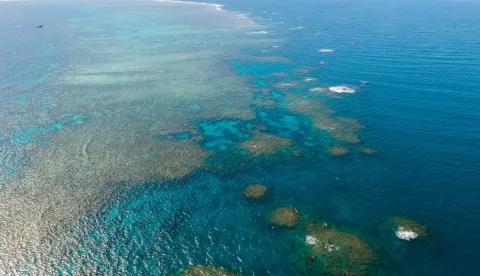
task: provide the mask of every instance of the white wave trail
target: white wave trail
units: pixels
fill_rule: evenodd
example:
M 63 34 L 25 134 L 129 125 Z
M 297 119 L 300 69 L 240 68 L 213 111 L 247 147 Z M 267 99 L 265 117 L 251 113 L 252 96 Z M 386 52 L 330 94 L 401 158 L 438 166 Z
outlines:
M 223 11 L 223 9 L 224 5 L 212 3 L 202 2 L 196 2 L 186 1 L 168 0 L 157 0 L 155 1 L 162 2 L 178 3 L 189 4 L 205 5 L 209 5 L 212 6 L 218 11 Z

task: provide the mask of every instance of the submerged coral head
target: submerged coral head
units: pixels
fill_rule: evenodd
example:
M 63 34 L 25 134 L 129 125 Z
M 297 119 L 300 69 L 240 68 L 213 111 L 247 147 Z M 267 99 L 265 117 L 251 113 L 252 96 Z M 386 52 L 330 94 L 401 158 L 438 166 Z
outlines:
M 375 252 L 368 242 L 354 234 L 327 227 L 322 224 L 319 225 L 314 225 L 309 227 L 306 242 L 310 251 L 308 255 L 309 275 L 369 275 L 368 268 L 372 264 L 378 259 Z M 320 261 L 321 266 L 312 266 L 314 263 L 309 260 Z
M 349 152 L 349 150 L 347 148 L 339 146 L 333 146 L 329 148 L 328 151 L 330 155 L 337 156 L 347 155 Z
M 274 154 L 283 149 L 291 146 L 292 142 L 290 139 L 272 135 L 261 133 L 256 133 L 253 138 L 242 143 L 241 147 L 248 152 L 251 156 L 256 157 Z
M 300 219 L 300 215 L 297 209 L 296 209 L 292 207 L 280 207 L 282 208 L 278 208 L 271 214 L 270 219 L 270 223 L 278 226 L 292 228 L 296 226 L 299 223 Z
M 371 155 L 377 153 L 377 151 L 371 148 L 367 147 L 361 147 L 360 152 L 364 154 Z
M 405 217 L 396 217 L 392 219 L 392 229 L 397 237 L 400 239 L 409 241 L 415 239 L 419 237 L 423 237 L 428 236 L 429 232 L 427 227 L 416 221 Z
M 264 197 L 266 193 L 267 189 L 268 188 L 264 185 L 259 184 L 255 184 L 253 185 L 249 185 L 245 190 L 243 194 L 248 198 L 255 199 L 259 199 Z

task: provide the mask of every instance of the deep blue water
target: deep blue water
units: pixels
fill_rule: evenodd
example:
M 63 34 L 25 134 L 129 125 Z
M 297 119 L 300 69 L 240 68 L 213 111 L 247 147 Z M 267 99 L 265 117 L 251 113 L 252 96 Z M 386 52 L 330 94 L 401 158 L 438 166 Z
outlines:
M 476 275 L 479 269 L 480 225 L 480 82 L 480 39 L 479 2 L 445 2 L 307 1 L 246 1 L 221 1 L 226 9 L 248 14 L 270 33 L 259 36 L 279 40 L 278 47 L 246 47 L 241 51 L 258 56 L 276 56 L 289 59 L 292 63 L 254 61 L 247 58 L 227 56 L 224 61 L 235 73 L 246 78 L 256 92 L 252 97 L 257 102 L 267 102 L 260 89 L 269 88 L 275 108 L 254 106 L 255 120 L 242 120 L 229 118 L 203 119 L 193 122 L 199 131 L 177 133 L 171 138 L 180 141 L 201 137 L 199 145 L 218 154 L 207 160 L 209 165 L 184 179 L 168 182 L 152 179 L 128 189 L 118 189 L 98 205 L 88 211 L 66 231 L 74 241 L 63 259 L 51 266 L 65 274 L 110 275 L 173 275 L 192 265 L 207 264 L 224 267 L 243 275 L 299 275 L 297 242 L 303 238 L 294 230 L 278 229 L 266 223 L 266 215 L 278 206 L 293 206 L 303 214 L 316 215 L 369 241 L 383 262 L 369 272 L 374 275 Z M 352 85 L 359 92 L 335 98 L 323 97 L 338 117 L 356 118 L 364 127 L 358 132 L 362 144 L 376 149 L 378 154 L 368 156 L 358 153 L 358 145 L 351 145 L 351 155 L 339 157 L 324 154 L 327 146 L 338 143 L 324 132 L 312 129 L 309 116 L 284 109 L 285 91 L 274 86 L 280 82 L 300 81 L 306 77 L 318 78 L 318 82 L 291 89 L 288 93 L 302 95 L 315 86 Z M 6 157 L 0 181 L 6 185 L 28 161 L 28 154 L 17 144 L 47 143 L 50 136 L 76 124 L 89 124 L 84 116 L 55 117 L 51 122 L 39 125 L 37 121 L 24 121 L 24 127 L 2 135 L 2 149 L 14 148 L 18 158 Z M 271 134 L 291 139 L 299 147 L 300 157 L 281 153 L 265 160 L 250 160 L 236 150 L 240 143 L 251 138 L 250 130 L 261 124 Z M 52 75 L 46 76 L 37 71 L 40 67 L 28 62 L 12 62 L 0 69 L 2 78 L 1 103 L 14 111 L 23 92 L 13 92 L 7 88 L 25 85 L 25 91 L 34 91 L 40 76 L 55 78 L 55 67 L 51 67 Z M 426 238 L 408 242 L 397 239 L 388 226 L 388 218 L 401 215 L 417 220 L 429 227 L 431 234 Z M 41 52 L 47 57 L 49 66 L 61 66 L 69 61 L 60 44 L 51 42 L 68 38 L 52 35 L 37 56 L 24 58 L 44 64 Z M 241 191 L 251 183 L 264 183 L 272 189 L 266 199 L 253 202 L 242 197 Z M 11 49 L 16 36 L 1 40 L 0 48 Z M 52 23 L 47 15 L 41 22 L 59 27 L 49 33 L 62 32 L 64 25 Z M 47 40 L 38 38 L 38 29 L 29 34 L 41 46 Z M 22 112 L 30 112 L 30 107 L 53 108 L 29 103 Z M 167 139 L 163 133 L 153 137 L 154 142 Z M 335 49 L 334 53 L 318 53 L 323 48 Z M 121 183 L 107 183 L 114 191 Z M 79 17 L 90 10 L 71 12 Z M 29 101 L 44 97 L 28 94 Z M 281 77 L 271 75 L 279 72 L 286 73 Z M 12 155 L 11 151 L 3 150 L 4 155 Z M 64 7 L 73 11 L 76 7 Z
M 227 8 L 249 12 L 271 22 L 273 35 L 287 39 L 287 46 L 279 51 L 297 64 L 317 66 L 320 60 L 326 62 L 312 75 L 327 85 L 346 84 L 359 85 L 360 81 L 369 81 L 357 95 L 331 103 L 341 112 L 358 119 L 367 127 L 362 131 L 362 137 L 383 154 L 375 160 L 349 160 L 336 175 L 340 178 L 337 184 L 330 180 L 330 185 L 339 189 L 328 193 L 318 191 L 323 196 L 310 199 L 317 204 L 327 200 L 328 206 L 312 208 L 318 213 L 364 229 L 375 240 L 382 240 L 377 224 L 385 217 L 394 213 L 401 213 L 419 220 L 430 226 L 433 232 L 431 239 L 411 244 L 396 244 L 383 238 L 384 250 L 393 250 L 388 258 L 395 263 L 399 275 L 475 275 L 479 268 L 477 248 L 480 244 L 478 207 L 480 171 L 477 161 L 480 156 L 480 111 L 478 107 L 480 87 L 479 23 L 476 16 L 480 6 L 473 2 L 427 1 L 410 2 L 398 1 L 378 2 L 374 1 L 265 1 L 252 3 L 248 1 L 225 1 Z M 325 168 L 317 168 L 315 179 L 319 182 L 325 178 Z M 315 53 L 319 48 L 331 48 L 337 51 L 332 54 Z M 305 29 L 288 30 L 300 26 Z M 297 201 L 306 201 L 302 195 Z

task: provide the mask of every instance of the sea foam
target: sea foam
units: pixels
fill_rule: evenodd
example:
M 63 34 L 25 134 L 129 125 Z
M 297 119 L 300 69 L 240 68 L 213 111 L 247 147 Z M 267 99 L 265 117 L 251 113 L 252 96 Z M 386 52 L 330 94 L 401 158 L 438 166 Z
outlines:
M 417 238 L 418 236 L 418 234 L 416 232 L 410 231 L 405 230 L 403 227 L 399 227 L 397 231 L 395 233 L 398 238 L 404 240 L 409 241 Z
M 206 5 L 208 5 L 213 6 L 216 10 L 220 11 L 224 11 L 223 10 L 224 5 L 211 3 L 201 2 L 195 2 L 185 1 L 167 0 L 157 0 L 155 1 L 164 2 L 178 3 L 189 4 Z
M 248 33 L 250 34 L 267 34 L 270 32 L 266 31 L 255 31 L 253 32 Z
M 339 85 L 341 86 L 335 86 L 329 87 L 329 89 L 331 92 L 338 93 L 355 93 L 356 91 L 356 90 L 348 86 L 344 85 Z
M 335 50 L 327 48 L 322 48 L 324 49 L 319 49 L 318 52 L 323 53 L 331 53 L 335 52 Z
M 313 245 L 315 245 L 317 241 L 317 240 L 314 236 L 308 235 L 306 237 L 306 244 Z
M 315 88 L 311 88 L 310 91 L 313 92 L 325 92 L 327 89 L 323 87 L 313 87 Z

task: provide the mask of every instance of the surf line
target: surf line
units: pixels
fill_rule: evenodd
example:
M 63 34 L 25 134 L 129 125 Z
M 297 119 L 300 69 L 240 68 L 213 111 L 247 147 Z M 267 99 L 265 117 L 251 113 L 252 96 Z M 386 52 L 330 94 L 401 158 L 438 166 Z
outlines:
M 214 7 L 217 11 L 224 11 L 223 6 L 224 8 L 224 5 L 211 3 L 201 2 L 184 1 L 170 0 L 157 0 L 155 1 L 162 2 L 178 3 L 191 4 L 206 5 L 210 5 Z

